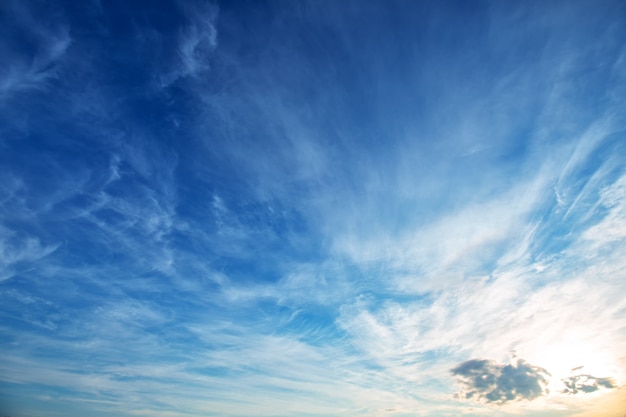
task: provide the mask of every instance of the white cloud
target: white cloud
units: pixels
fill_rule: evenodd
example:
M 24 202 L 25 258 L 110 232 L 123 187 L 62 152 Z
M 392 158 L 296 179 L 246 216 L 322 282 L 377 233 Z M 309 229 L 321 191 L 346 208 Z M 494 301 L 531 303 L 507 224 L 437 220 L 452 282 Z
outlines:
M 453 283 L 459 283 L 464 277 L 488 273 L 484 266 L 499 259 L 503 246 L 509 254 L 519 242 L 519 236 L 524 234 L 532 236 L 535 226 L 531 225 L 532 216 L 544 203 L 548 188 L 548 177 L 543 173 L 532 180 L 514 187 L 504 194 L 480 203 L 471 203 L 439 218 L 429 224 L 411 227 L 411 223 L 396 235 L 384 232 L 379 236 L 375 228 L 352 234 L 341 234 L 336 240 L 336 250 L 341 254 L 346 254 L 356 263 L 365 266 L 384 263 L 386 277 L 380 277 L 383 282 L 393 285 L 397 290 L 407 293 L 422 293 L 439 290 Z
M 33 89 L 43 88 L 48 80 L 58 75 L 57 67 L 66 54 L 72 42 L 68 27 L 57 22 L 51 25 L 43 25 L 29 8 L 19 2 L 10 2 L 4 6 L 10 9 L 10 13 L 13 18 L 11 22 L 11 29 L 28 35 L 37 41 L 37 52 L 32 56 L 23 56 L 9 47 L 2 48 L 6 54 L 3 58 L 4 62 L 3 67 L 0 71 L 0 99 L 6 99 L 21 91 Z
M 224 415 L 340 415 L 345 416 L 499 414 L 484 404 L 472 411 L 455 399 L 451 369 L 473 358 L 490 359 L 488 368 L 500 372 L 513 350 L 528 362 L 552 372 L 556 383 L 571 377 L 571 368 L 584 364 L 587 381 L 572 380 L 574 389 L 590 390 L 605 383 L 605 376 L 623 384 L 626 359 L 619 349 L 624 346 L 626 179 L 611 181 L 622 165 L 618 152 L 607 161 L 598 154 L 621 126 L 617 117 L 600 117 L 574 142 L 568 134 L 587 122 L 567 113 L 574 85 L 554 67 L 554 48 L 546 47 L 548 61 L 496 75 L 494 81 L 420 59 L 419 71 L 450 71 L 442 76 L 421 78 L 396 87 L 397 80 L 370 86 L 387 66 L 368 66 L 370 47 L 346 52 L 347 81 L 339 66 L 317 73 L 316 61 L 298 49 L 260 48 L 252 61 L 218 50 L 216 5 L 187 6 L 184 27 L 174 34 L 173 66 L 161 82 L 176 89 L 135 93 L 175 119 L 176 130 L 160 132 L 141 118 L 124 95 L 96 84 L 68 93 L 71 123 L 81 137 L 88 136 L 102 166 L 69 167 L 49 159 L 55 186 L 35 189 L 26 177 L 3 176 L 2 220 L 27 220 L 34 229 L 59 228 L 67 246 L 55 246 L 42 236 L 0 229 L 1 272 L 9 276 L 23 264 L 29 268 L 33 294 L 11 293 L 12 298 L 31 311 L 47 297 L 46 312 L 13 317 L 25 321 L 24 328 L 0 326 L 1 333 L 12 337 L 0 362 L 0 376 L 13 383 L 67 388 L 67 402 L 92 401 L 96 410 L 110 410 L 112 397 L 122 414 L 178 416 L 200 414 L 205 410 Z M 32 62 L 16 60 L 0 81 L 0 95 L 47 84 L 73 45 L 67 31 L 57 30 Z M 422 97 L 412 100 L 414 90 L 443 103 L 424 112 L 396 107 L 392 98 L 407 97 L 406 102 L 422 110 Z M 350 44 L 352 29 L 325 24 L 333 43 Z M 565 394 L 554 391 L 541 406 L 563 407 Z M 210 80 L 212 60 L 222 58 L 225 72 Z M 533 78 L 558 86 L 545 97 Z M 429 82 L 441 83 L 444 98 L 422 87 Z M 373 95 L 364 102 L 346 97 L 362 89 Z M 324 15 L 342 18 L 336 4 Z M 287 20 L 281 11 L 274 20 L 279 27 Z M 84 67 L 98 75 L 100 70 L 87 61 Z M 443 126 L 424 128 L 430 118 Z M 402 89 L 396 97 L 386 87 Z M 64 249 L 81 245 L 76 254 Z M 504 49 L 510 39 L 497 39 Z M 536 106 L 539 122 L 532 127 Z M 126 134 L 128 124 L 138 133 Z M 324 38 L 311 43 L 323 47 Z
M 585 231 L 582 236 L 584 240 L 590 241 L 590 249 L 598 249 L 605 245 L 615 242 L 621 242 L 626 236 L 626 174 L 614 183 L 604 188 L 600 193 L 599 203 L 607 210 L 607 213 L 601 221 Z
M 610 118 L 606 117 L 592 123 L 576 142 L 576 145 L 561 171 L 558 178 L 556 186 L 556 192 L 560 197 L 563 205 L 569 205 L 576 201 L 576 196 L 567 195 L 569 190 L 565 182 L 571 182 L 574 174 L 579 170 L 581 166 L 589 161 L 589 157 L 598 146 L 604 140 L 611 134 L 615 132 L 614 122 Z
M 0 226 L 0 281 L 11 278 L 14 274 L 20 263 L 26 263 L 30 264 L 35 263 L 51 254 L 59 248 L 59 244 L 43 244 L 37 237 L 18 234 L 4 227 Z M 28 269 L 30 266 L 23 266 Z
M 573 259 L 565 258 L 553 263 L 549 271 L 539 272 L 529 268 L 496 272 L 491 279 L 467 279 L 437 293 L 436 297 L 402 303 L 376 301 L 356 303 L 351 307 L 342 310 L 341 326 L 354 337 L 354 344 L 365 357 L 397 376 L 411 382 L 418 375 L 427 375 L 442 385 L 451 382 L 445 371 L 464 359 L 475 358 L 492 358 L 504 362 L 513 349 L 522 358 L 535 365 L 543 367 L 553 375 L 550 381 L 551 392 L 555 393 L 562 389 L 561 379 L 568 377 L 572 368 L 583 364 L 591 375 L 615 378 L 620 384 L 624 377 L 622 369 L 626 360 L 619 348 L 626 342 L 622 329 L 623 313 L 626 308 L 626 287 L 614 278 L 599 280 L 593 268 L 573 272 L 568 268 Z M 554 407 L 561 401 L 557 397 L 546 407 Z M 621 261 L 614 259 L 616 265 L 621 265 Z
M 201 76 L 206 76 L 211 64 L 211 57 L 218 44 L 217 22 L 219 14 L 219 7 L 211 2 L 206 2 L 202 4 L 188 2 L 182 7 L 189 23 L 181 29 L 178 40 L 174 70 L 161 76 L 161 87 L 166 87 L 178 80 L 188 77 L 197 81 Z

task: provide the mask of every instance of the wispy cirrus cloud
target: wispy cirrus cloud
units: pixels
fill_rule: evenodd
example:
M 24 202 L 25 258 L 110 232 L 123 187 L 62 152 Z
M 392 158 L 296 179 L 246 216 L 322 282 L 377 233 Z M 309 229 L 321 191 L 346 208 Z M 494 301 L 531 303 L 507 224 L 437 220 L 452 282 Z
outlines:
M 30 269 L 29 264 L 35 263 L 56 251 L 59 247 L 59 243 L 47 244 L 43 244 L 39 238 L 17 233 L 0 225 L 0 265 L 0 281 L 6 280 L 12 277 L 19 270 Z
M 2 7 L 7 15 L 13 16 L 13 19 L 4 20 L 4 29 L 5 35 L 0 46 L 5 64 L 0 72 L 0 99 L 4 100 L 19 92 L 44 88 L 47 81 L 59 75 L 58 66 L 72 42 L 68 26 L 62 22 L 52 21 L 46 27 L 38 22 L 38 16 L 30 9 L 19 2 L 10 1 L 4 3 Z M 19 50 L 13 40 L 22 39 L 27 39 L 34 44 L 33 53 L 25 54 Z
M 626 236 L 626 197 L 626 175 L 621 177 L 612 184 L 602 189 L 599 196 L 598 202 L 606 211 L 604 218 L 598 223 L 589 228 L 583 233 L 582 239 L 589 242 L 589 249 L 595 248 L 598 250 L 611 244 L 619 244 Z
M 67 6 L 64 24 L 30 28 L 57 40 L 39 43 L 34 66 L 22 66 L 41 99 L 35 100 L 9 78 L 5 103 L 20 104 L 0 120 L 9 140 L 0 145 L 0 195 L 2 274 L 0 335 L 5 340 L 0 367 L 4 391 L 30 405 L 33 415 L 214 415 L 443 416 L 572 411 L 624 382 L 624 212 L 622 89 L 599 81 L 623 78 L 620 23 L 600 24 L 610 13 L 576 3 L 564 18 L 557 4 L 542 8 L 529 5 L 478 7 L 470 19 L 455 5 L 342 4 L 337 2 L 247 5 L 164 2 L 145 6 L 95 3 L 97 13 Z M 10 14 L 36 15 L 34 7 L 11 4 Z M 464 393 L 456 397 L 455 376 L 463 379 Z M 507 364 L 512 349 L 524 360 Z M 585 374 L 571 374 L 581 364 Z
M 456 284 L 413 301 L 395 302 L 388 300 L 381 302 L 373 295 L 342 309 L 340 323 L 354 338 L 355 346 L 373 363 L 393 371 L 396 377 L 412 381 L 427 369 L 430 376 L 443 380 L 442 368 L 452 357 L 497 357 L 504 361 L 511 350 L 515 350 L 531 363 L 546 369 L 553 377 L 541 381 L 549 388 L 553 408 L 560 404 L 557 393 L 563 390 L 562 379 L 567 380 L 571 368 L 583 361 L 594 374 L 608 373 L 622 375 L 618 370 L 625 359 L 617 347 L 622 344 L 620 313 L 625 306 L 622 297 L 625 289 L 614 281 L 623 271 L 618 254 L 623 253 L 623 240 L 616 242 L 606 233 L 603 245 L 613 242 L 607 252 L 592 251 L 584 229 L 580 231 L 567 252 L 546 259 L 544 254 L 533 254 L 534 249 L 543 247 L 536 241 L 543 235 L 534 230 L 521 253 L 516 252 L 515 261 L 500 262 L 489 276 L 466 276 Z M 604 214 L 585 230 L 594 230 L 611 224 L 612 214 L 599 208 Z M 598 192 L 603 195 L 611 190 L 619 189 L 621 178 Z M 582 257 L 588 257 L 582 269 L 580 261 L 576 270 L 570 266 Z M 599 256 L 606 262 L 601 268 L 595 263 Z M 596 279 L 597 275 L 604 277 L 599 283 Z M 501 259 L 509 259 L 505 252 Z
M 189 78 L 193 81 L 202 83 L 202 77 L 208 77 L 211 66 L 212 56 L 218 45 L 218 38 L 217 23 L 219 15 L 219 6 L 215 3 L 209 2 L 201 4 L 191 2 L 182 5 L 182 12 L 187 20 L 186 24 L 179 30 L 175 52 L 172 59 L 171 68 L 163 74 L 158 76 L 161 88 L 167 87 L 178 80 Z
M 182 76 L 197 76 L 209 68 L 209 63 L 210 55 L 217 46 L 217 30 L 215 26 L 218 15 L 218 7 L 213 4 L 207 4 L 203 5 L 189 5 L 186 14 L 189 18 L 191 22 L 183 31 L 180 38 L 179 47 L 179 52 L 182 65 Z

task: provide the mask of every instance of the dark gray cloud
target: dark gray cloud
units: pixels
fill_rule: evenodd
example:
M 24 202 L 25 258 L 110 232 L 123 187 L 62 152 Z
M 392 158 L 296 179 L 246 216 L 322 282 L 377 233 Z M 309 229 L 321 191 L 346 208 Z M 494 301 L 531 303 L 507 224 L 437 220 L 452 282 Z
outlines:
M 473 359 L 462 363 L 451 370 L 452 374 L 457 377 L 462 387 L 459 397 L 492 403 L 501 404 L 513 401 L 534 399 L 548 392 L 546 388 L 550 374 L 544 369 L 530 364 L 520 359 L 514 364 L 501 364 L 491 360 L 479 359 Z
M 613 379 L 609 378 L 599 378 L 586 374 L 580 374 L 562 380 L 565 386 L 561 393 L 571 394 L 588 393 L 596 391 L 603 388 L 609 389 L 616 388 L 616 385 Z

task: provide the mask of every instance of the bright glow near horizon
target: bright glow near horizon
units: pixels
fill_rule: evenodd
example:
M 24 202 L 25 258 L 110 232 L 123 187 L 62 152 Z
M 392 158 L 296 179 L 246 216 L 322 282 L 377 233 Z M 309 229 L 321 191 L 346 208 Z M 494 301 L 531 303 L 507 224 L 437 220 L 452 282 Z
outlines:
M 313 417 L 446 416 L 622 417 L 626 409 L 626 5 L 623 1 L 483 2 L 429 1 L 98 1 L 6 1 L 0 4 L 0 415 L 15 417 L 192 417 Z

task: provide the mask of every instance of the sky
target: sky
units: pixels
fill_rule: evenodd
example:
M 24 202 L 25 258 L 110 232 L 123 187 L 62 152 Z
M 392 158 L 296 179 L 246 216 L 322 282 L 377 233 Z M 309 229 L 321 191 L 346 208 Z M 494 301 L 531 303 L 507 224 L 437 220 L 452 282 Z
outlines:
M 622 417 L 626 412 L 626 3 L 622 1 L 395 1 L 354 0 L 277 1 L 3 0 L 0 6 L 0 415 L 14 417 L 450 417 L 455 416 Z

